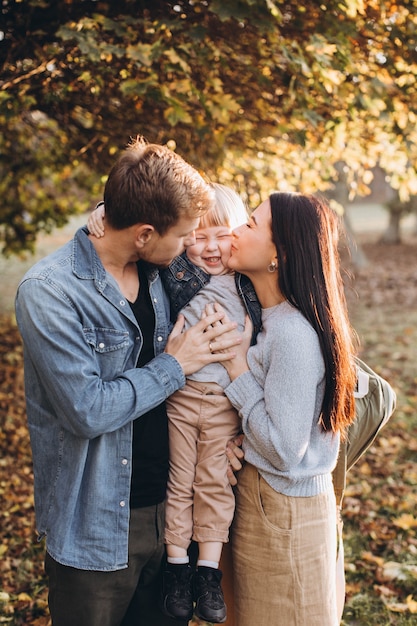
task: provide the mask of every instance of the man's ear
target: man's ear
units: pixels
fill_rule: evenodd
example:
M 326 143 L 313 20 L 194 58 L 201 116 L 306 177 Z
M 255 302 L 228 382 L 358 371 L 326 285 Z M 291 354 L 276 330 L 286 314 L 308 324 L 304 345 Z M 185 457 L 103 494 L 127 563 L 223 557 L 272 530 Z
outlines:
M 154 226 L 147 224 L 141 224 L 136 227 L 136 235 L 135 239 L 138 246 L 141 247 L 145 246 L 151 239 L 155 232 L 156 232 Z

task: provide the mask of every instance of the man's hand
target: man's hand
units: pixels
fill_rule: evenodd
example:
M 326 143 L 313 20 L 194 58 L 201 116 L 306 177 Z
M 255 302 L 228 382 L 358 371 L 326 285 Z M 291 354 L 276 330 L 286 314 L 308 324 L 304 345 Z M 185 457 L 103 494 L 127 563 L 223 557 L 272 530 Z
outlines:
M 184 317 L 180 315 L 168 339 L 165 352 L 175 357 L 181 366 L 186 376 L 197 371 L 209 363 L 226 361 L 234 359 L 236 352 L 230 349 L 241 343 L 241 337 L 233 332 L 236 328 L 237 324 L 228 320 L 221 324 L 224 317 L 224 311 L 219 311 L 207 316 L 183 333 Z M 214 341 L 215 342 L 216 354 L 212 353 Z M 216 350 L 221 350 L 221 353 Z

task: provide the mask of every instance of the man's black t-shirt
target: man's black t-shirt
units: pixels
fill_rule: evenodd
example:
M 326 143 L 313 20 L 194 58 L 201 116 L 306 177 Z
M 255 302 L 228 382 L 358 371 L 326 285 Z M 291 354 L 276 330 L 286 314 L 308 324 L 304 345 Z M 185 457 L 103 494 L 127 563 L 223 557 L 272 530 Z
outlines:
M 133 434 L 132 475 L 130 504 L 132 508 L 149 506 L 160 503 L 165 499 L 169 464 L 168 433 L 168 426 L 165 402 L 135 420 L 133 424 Z M 155 327 L 155 316 L 149 292 L 148 279 L 143 267 L 138 262 L 138 269 L 140 284 L 139 293 L 136 301 L 130 304 L 142 333 L 143 343 L 137 366 L 141 367 L 147 364 L 155 355 L 153 346 Z

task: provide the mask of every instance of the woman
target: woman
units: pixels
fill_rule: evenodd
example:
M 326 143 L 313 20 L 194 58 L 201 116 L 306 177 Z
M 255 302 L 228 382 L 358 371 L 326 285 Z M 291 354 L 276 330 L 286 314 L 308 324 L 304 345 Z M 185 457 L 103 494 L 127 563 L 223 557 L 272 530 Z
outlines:
M 247 224 L 235 229 L 229 268 L 249 276 L 262 306 L 262 329 L 255 345 L 248 350 L 250 334 L 248 329 L 234 359 L 224 363 L 232 382 L 225 391 L 242 420 L 246 464 L 239 474 L 236 496 L 236 511 L 232 537 L 235 579 L 236 623 L 240 626 L 334 626 L 338 623 L 336 605 L 335 574 L 336 552 L 336 508 L 331 473 L 336 463 L 340 441 L 354 417 L 353 393 L 356 379 L 352 333 L 347 314 L 337 252 L 337 217 L 322 199 L 300 194 L 274 193 L 253 212 Z

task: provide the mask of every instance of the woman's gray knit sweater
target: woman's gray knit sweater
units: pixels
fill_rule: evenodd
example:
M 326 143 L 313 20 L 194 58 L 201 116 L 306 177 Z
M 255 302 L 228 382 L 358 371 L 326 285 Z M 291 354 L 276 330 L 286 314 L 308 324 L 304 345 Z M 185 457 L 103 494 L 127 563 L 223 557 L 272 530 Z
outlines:
M 250 371 L 236 378 L 224 391 L 242 418 L 242 425 L 245 436 L 244 447 L 246 461 L 254 465 L 269 485 L 278 492 L 292 496 L 313 496 L 332 488 L 331 473 L 335 466 L 339 447 L 339 435 L 324 432 L 318 423 L 324 394 L 324 363 L 317 334 L 303 315 L 289 303 L 285 302 L 262 311 L 263 330 L 258 336 L 256 345 L 249 349 L 247 358 Z

